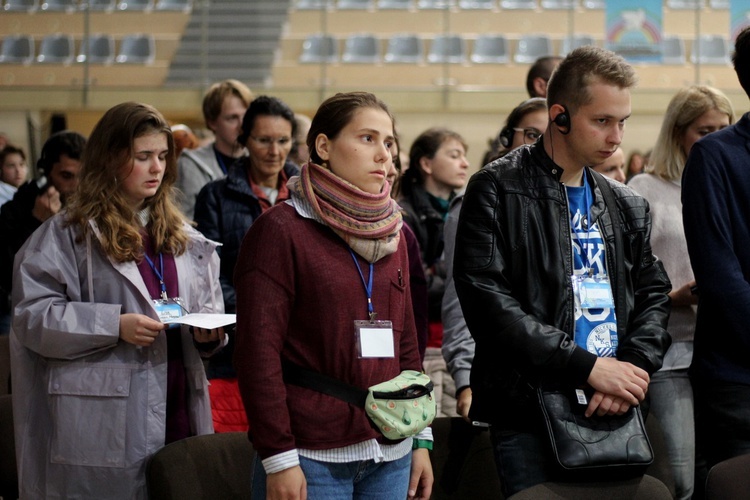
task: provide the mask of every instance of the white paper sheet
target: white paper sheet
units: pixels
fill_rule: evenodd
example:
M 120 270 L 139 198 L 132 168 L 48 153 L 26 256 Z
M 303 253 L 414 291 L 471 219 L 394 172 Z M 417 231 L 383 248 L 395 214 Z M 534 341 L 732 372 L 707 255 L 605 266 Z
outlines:
M 207 329 L 212 329 L 233 324 L 236 323 L 236 314 L 220 314 L 198 313 L 193 313 L 174 319 L 170 319 L 170 324 L 186 324 L 195 327 Z

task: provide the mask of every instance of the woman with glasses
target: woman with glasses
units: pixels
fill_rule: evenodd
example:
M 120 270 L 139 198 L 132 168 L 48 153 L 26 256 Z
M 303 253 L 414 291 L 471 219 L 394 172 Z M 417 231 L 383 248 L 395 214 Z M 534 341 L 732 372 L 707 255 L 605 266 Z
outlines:
M 233 274 L 240 246 L 246 233 L 256 219 L 267 209 L 288 199 L 289 191 L 286 185 L 289 178 L 299 172 L 298 167 L 288 160 L 296 130 L 295 113 L 283 102 L 275 97 L 260 96 L 251 102 L 243 118 L 241 132 L 237 139 L 238 143 L 245 146 L 250 155 L 238 159 L 229 169 L 226 177 L 209 183 L 201 189 L 197 198 L 194 217 L 198 229 L 208 238 L 223 244 L 218 250 L 221 258 L 220 278 L 226 311 L 233 314 L 236 310 L 235 290 L 233 284 Z M 210 389 L 214 424 L 217 432 L 223 432 L 247 430 L 247 422 L 237 386 L 236 377 L 231 361 L 233 348 L 230 331 L 230 345 L 208 362 L 208 376 L 212 381 Z
M 483 166 L 523 145 L 535 143 L 540 136 L 546 131 L 548 119 L 546 99 L 541 97 L 535 97 L 524 101 L 511 111 L 506 120 L 505 124 L 495 139 L 489 141 L 489 149 L 485 154 L 483 161 Z
M 208 355 L 225 341 L 223 330 L 203 330 L 169 322 L 185 312 L 222 313 L 216 246 L 187 224 L 173 197 L 177 168 L 171 129 L 160 113 L 149 105 L 127 102 L 108 110 L 94 128 L 84 151 L 79 186 L 65 210 L 51 218 L 32 235 L 17 256 L 13 284 L 14 314 L 11 338 L 13 398 L 21 498 L 142 499 L 147 497 L 145 468 L 147 459 L 166 444 L 189 436 L 213 433 L 206 380 L 201 354 Z

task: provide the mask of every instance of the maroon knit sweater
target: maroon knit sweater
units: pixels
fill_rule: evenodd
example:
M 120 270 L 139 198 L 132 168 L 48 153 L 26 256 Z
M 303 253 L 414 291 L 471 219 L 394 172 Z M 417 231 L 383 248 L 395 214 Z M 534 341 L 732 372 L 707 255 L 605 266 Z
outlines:
M 345 446 L 383 436 L 370 426 L 364 410 L 322 393 L 283 383 L 281 365 L 283 359 L 363 388 L 388 380 L 404 369 L 421 370 L 409 286 L 409 266 L 405 241 L 402 237 L 397 251 L 375 263 L 372 301 L 378 319 L 393 321 L 396 357 L 391 359 L 358 359 L 353 321 L 367 319 L 367 305 L 365 289 L 347 245 L 328 227 L 298 215 L 290 205 L 284 203 L 271 208 L 254 223 L 244 239 L 235 270 L 235 284 L 237 296 L 237 329 L 234 359 L 243 399 L 250 425 L 253 444 L 262 459 L 296 448 L 327 449 Z M 369 263 L 358 257 L 365 281 L 369 278 Z

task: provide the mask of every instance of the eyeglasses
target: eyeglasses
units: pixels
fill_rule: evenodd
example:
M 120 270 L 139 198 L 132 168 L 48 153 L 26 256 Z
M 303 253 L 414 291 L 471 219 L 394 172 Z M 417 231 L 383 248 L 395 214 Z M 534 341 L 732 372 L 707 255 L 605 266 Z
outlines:
M 523 140 L 524 144 L 531 144 L 535 143 L 542 134 L 538 129 L 531 127 L 533 128 L 512 128 L 516 132 L 523 132 Z
M 270 149 L 273 144 L 277 144 L 281 150 L 291 144 L 292 140 L 290 137 L 281 137 L 276 139 L 269 137 L 257 137 L 249 136 L 254 141 L 261 147 L 265 149 Z

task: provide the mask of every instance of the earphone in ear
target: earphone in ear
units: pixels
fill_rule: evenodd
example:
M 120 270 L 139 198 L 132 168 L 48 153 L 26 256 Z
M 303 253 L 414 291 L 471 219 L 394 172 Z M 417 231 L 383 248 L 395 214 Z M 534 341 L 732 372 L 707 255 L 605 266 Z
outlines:
M 509 148 L 512 143 L 514 132 L 513 128 L 506 126 L 500 131 L 498 138 L 501 145 L 505 148 Z
M 567 134 L 570 132 L 570 128 L 571 124 L 569 111 L 568 111 L 567 107 L 563 106 L 563 112 L 560 113 L 554 118 L 553 123 L 558 126 L 561 134 Z

